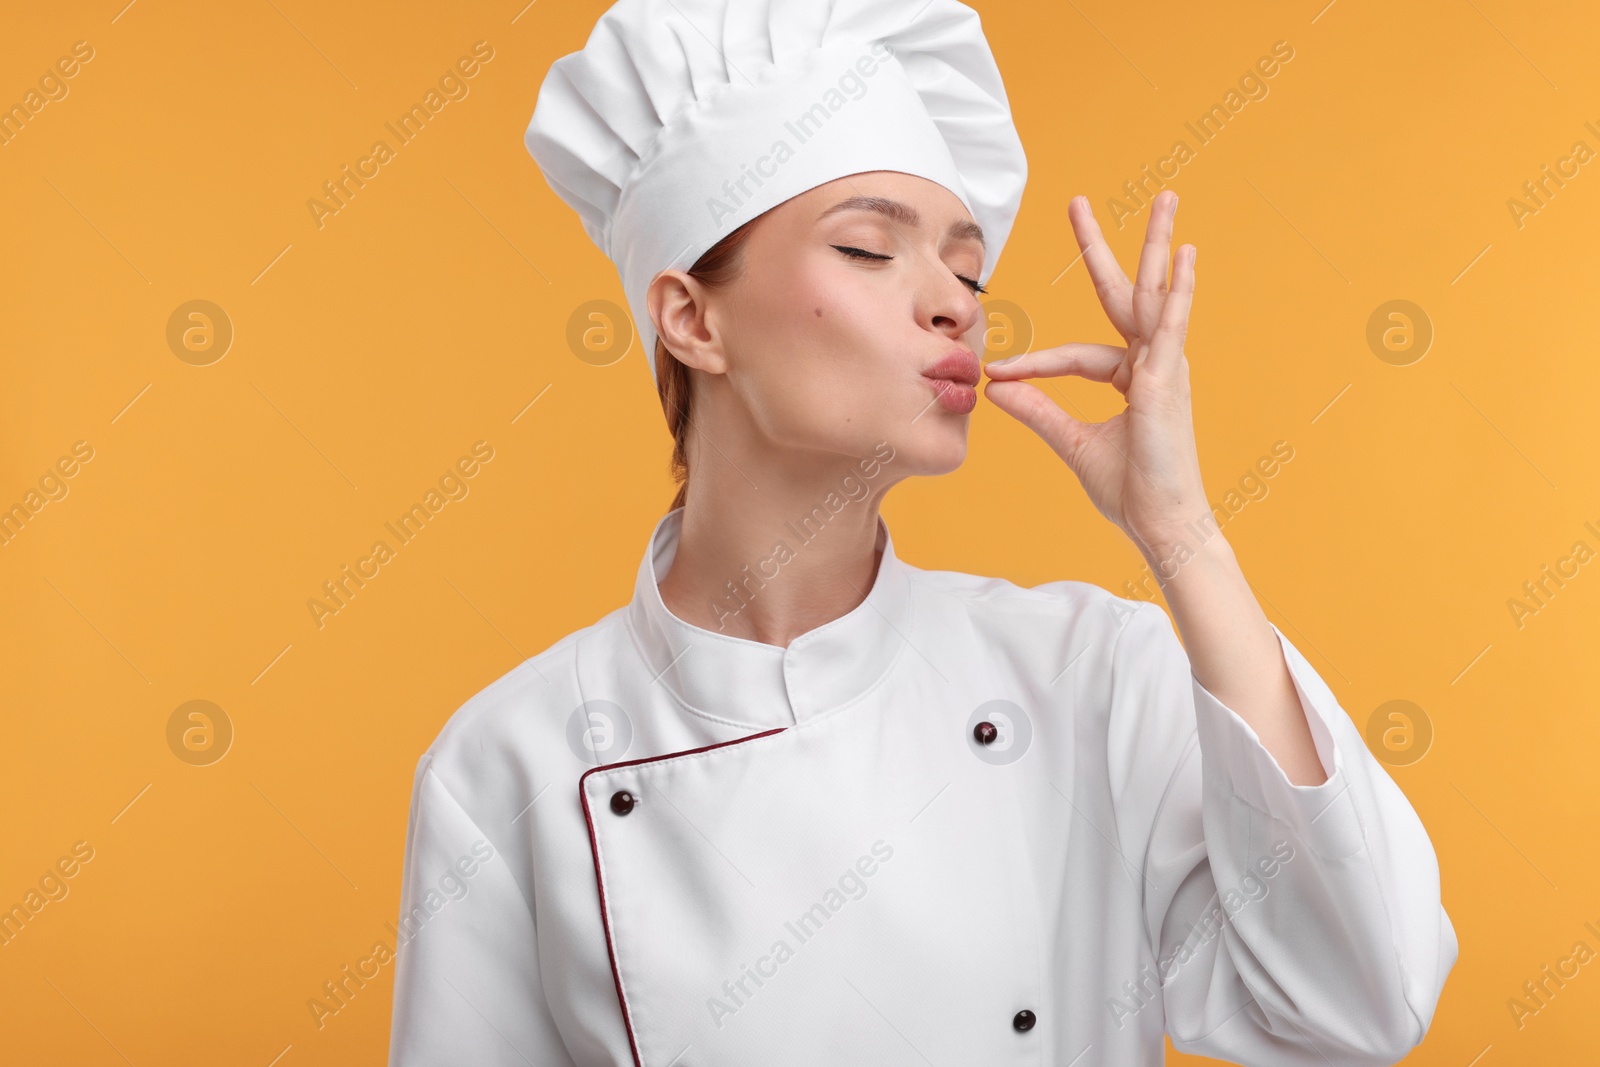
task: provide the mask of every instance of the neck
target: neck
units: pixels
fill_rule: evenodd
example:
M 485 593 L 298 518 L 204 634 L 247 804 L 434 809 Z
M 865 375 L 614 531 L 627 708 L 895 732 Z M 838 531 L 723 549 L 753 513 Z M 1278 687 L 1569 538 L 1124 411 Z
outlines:
M 859 607 L 872 587 L 882 555 L 877 543 L 879 504 L 890 483 L 880 475 L 881 486 L 865 480 L 856 460 L 843 459 L 809 471 L 758 469 L 741 457 L 742 470 L 725 461 L 698 466 L 686 500 L 677 549 L 667 574 L 658 581 L 662 601 L 675 616 L 706 630 L 785 648 L 795 638 Z

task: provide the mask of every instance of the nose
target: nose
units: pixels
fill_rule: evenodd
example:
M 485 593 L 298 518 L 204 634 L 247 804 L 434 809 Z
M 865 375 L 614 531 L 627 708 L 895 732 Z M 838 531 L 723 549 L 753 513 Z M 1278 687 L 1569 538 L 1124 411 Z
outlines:
M 920 295 L 922 326 L 930 331 L 942 333 L 953 339 L 962 338 L 981 321 L 982 307 L 976 293 L 961 280 L 952 269 L 936 257 L 929 261 L 930 267 Z

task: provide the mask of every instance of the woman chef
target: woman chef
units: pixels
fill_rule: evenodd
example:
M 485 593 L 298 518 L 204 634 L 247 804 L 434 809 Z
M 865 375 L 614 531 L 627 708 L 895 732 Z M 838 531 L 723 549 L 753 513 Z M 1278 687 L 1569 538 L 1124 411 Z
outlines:
M 645 545 L 631 602 L 521 664 L 461 706 L 417 765 L 407 838 L 390 1064 L 684 1067 L 973 1064 L 1079 1067 L 1161 1063 L 1165 1033 L 1180 1050 L 1256 1066 L 1392 1064 L 1422 1039 L 1457 951 L 1428 834 L 1325 683 L 1258 606 L 1224 538 L 1194 536 L 1211 518 L 1196 458 L 1183 339 L 1195 277 L 1192 245 L 1168 259 L 1176 196 L 1157 197 L 1134 283 L 1125 278 L 1081 197 L 1068 212 L 1101 301 L 1127 346 L 1066 343 L 990 369 L 989 399 L 1039 433 L 1160 574 L 1183 644 L 1159 607 L 1068 579 L 1024 589 L 1003 579 L 921 569 L 898 558 L 879 506 L 892 484 L 960 466 L 979 376 L 984 290 L 1017 213 L 1027 166 L 977 14 L 953 0 L 621 0 L 545 78 L 525 141 L 548 181 L 618 268 L 690 482 Z M 1111 384 L 1127 409 L 1102 425 L 1077 423 L 1023 378 L 1068 374 Z

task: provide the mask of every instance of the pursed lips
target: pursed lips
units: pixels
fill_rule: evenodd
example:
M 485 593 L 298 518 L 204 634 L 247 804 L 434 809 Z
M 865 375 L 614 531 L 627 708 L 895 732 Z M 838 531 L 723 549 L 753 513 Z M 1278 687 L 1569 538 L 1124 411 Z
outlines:
M 966 349 L 958 349 L 949 353 L 931 367 L 923 372 L 926 377 L 951 381 L 975 387 L 981 379 L 981 365 L 976 355 Z
M 977 401 L 976 387 L 981 378 L 981 365 L 975 354 L 962 348 L 949 353 L 923 373 L 935 392 L 938 404 L 954 414 L 968 414 L 975 408 Z

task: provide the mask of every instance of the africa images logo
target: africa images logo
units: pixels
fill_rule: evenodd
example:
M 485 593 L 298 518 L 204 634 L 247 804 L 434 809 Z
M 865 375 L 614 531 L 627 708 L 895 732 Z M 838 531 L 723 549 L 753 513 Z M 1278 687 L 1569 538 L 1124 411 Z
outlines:
M 706 205 L 712 219 L 719 227 L 735 215 L 753 195 L 749 187 L 752 182 L 758 189 L 776 175 L 780 167 L 796 156 L 797 151 L 826 127 L 830 120 L 848 104 L 865 96 L 870 86 L 866 79 L 873 77 L 893 55 L 893 48 L 881 40 L 875 40 L 870 50 L 845 67 L 834 84 L 826 88 L 819 99 L 798 115 L 783 122 L 784 136 L 776 136 L 767 152 L 756 159 L 754 166 L 742 163 L 740 176 L 724 182 L 721 191 L 724 197 L 710 196 Z
M 566 736 L 569 748 L 579 760 L 593 767 L 620 760 L 631 747 L 632 735 L 631 719 L 620 705 L 605 699 L 588 700 L 575 708 L 568 718 Z

